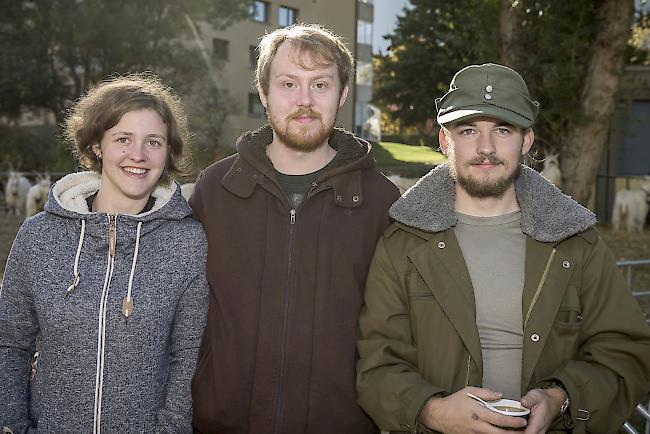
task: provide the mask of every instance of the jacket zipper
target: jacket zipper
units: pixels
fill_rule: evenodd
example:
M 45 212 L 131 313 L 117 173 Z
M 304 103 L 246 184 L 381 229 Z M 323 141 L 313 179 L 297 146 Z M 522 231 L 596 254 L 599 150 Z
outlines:
M 541 292 L 542 288 L 549 273 L 552 262 L 556 253 L 556 249 L 554 247 L 548 260 L 544 271 L 541 278 L 528 310 L 524 321 L 523 330 L 525 330 L 529 319 L 533 309 L 538 299 Z
M 281 335 L 281 346 L 279 384 L 276 396 L 276 410 L 275 419 L 272 428 L 272 432 L 277 433 L 279 431 L 284 409 L 284 402 L 283 398 L 286 364 L 286 345 L 288 329 L 289 299 L 290 290 L 293 285 L 293 255 L 295 236 L 295 226 L 297 211 L 295 208 L 291 208 L 289 214 L 289 247 L 288 254 L 287 281 L 287 286 L 283 295 L 283 319 Z M 319 183 L 316 181 L 311 183 L 310 187 L 302 202 L 298 206 L 299 209 L 314 192 L 319 193 L 328 189 L 328 187 L 316 192 Z
M 113 273 L 116 250 L 116 236 L 117 214 L 112 215 L 108 215 L 109 226 L 108 231 L 108 245 L 109 243 L 107 266 L 104 283 L 101 296 L 98 323 L 98 338 L 97 361 L 97 367 L 95 393 L 94 418 L 94 423 L 93 434 L 100 434 L 101 430 L 101 413 L 104 365 L 105 343 L 106 321 L 106 317 L 108 294 Z
M 317 188 L 318 184 L 318 182 L 312 182 L 310 186 L 310 188 L 307 193 L 305 197 L 306 198 L 310 196 L 313 191 Z
M 470 369 L 471 363 L 471 355 L 468 356 L 467 366 L 466 379 L 465 386 L 469 386 Z
M 278 432 L 282 420 L 284 403 L 283 396 L 284 383 L 285 379 L 286 360 L 286 345 L 288 329 L 289 297 L 290 290 L 293 283 L 293 256 L 295 232 L 296 210 L 292 208 L 289 214 L 289 220 L 290 224 L 289 231 L 289 240 L 288 261 L 286 287 L 283 296 L 283 313 L 281 337 L 281 343 L 279 383 L 276 399 L 276 409 L 275 420 L 273 426 L 273 432 Z

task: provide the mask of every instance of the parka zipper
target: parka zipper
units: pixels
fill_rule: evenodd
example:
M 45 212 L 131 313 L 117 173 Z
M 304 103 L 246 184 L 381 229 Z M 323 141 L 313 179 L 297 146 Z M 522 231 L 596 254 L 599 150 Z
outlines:
M 289 220 L 290 224 L 289 231 L 289 244 L 288 255 L 287 278 L 286 280 L 287 284 L 283 296 L 283 314 L 281 334 L 279 385 L 276 397 L 276 412 L 272 432 L 278 432 L 283 412 L 284 402 L 283 397 L 284 381 L 286 365 L 286 343 L 288 330 L 289 296 L 291 288 L 293 284 L 293 255 L 295 232 L 296 210 L 292 208 L 289 214 Z
M 523 330 L 525 330 L 529 319 L 533 309 L 538 299 L 541 292 L 542 288 L 549 273 L 552 262 L 556 253 L 556 249 L 554 247 L 549 257 L 546 266 L 541 278 L 526 315 L 525 320 L 523 326 Z
M 98 323 L 98 337 L 97 360 L 96 384 L 95 389 L 94 420 L 93 434 L 100 434 L 101 430 L 101 412 L 105 346 L 106 319 L 108 295 L 113 272 L 116 252 L 116 238 L 117 214 L 108 215 L 109 228 L 108 226 L 108 251 L 107 266 L 104 283 L 101 296 Z
M 275 433 L 279 431 L 284 409 L 284 401 L 283 397 L 286 365 L 286 345 L 287 341 L 290 295 L 294 282 L 293 270 L 294 264 L 293 260 L 295 236 L 295 226 L 297 213 L 297 209 L 291 208 L 289 214 L 289 243 L 288 256 L 287 277 L 286 279 L 287 285 L 283 295 L 283 314 L 281 334 L 279 384 L 276 396 L 276 411 L 272 431 Z M 313 182 L 303 200 L 298 207 L 299 209 L 314 192 L 319 193 L 328 189 L 327 187 L 317 192 L 318 182 Z

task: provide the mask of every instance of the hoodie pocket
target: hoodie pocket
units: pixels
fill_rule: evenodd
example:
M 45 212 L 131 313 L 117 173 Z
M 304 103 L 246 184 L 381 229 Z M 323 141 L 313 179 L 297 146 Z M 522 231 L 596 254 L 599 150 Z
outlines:
M 204 351 L 199 351 L 199 352 L 195 376 L 196 377 L 203 373 L 207 366 L 211 364 L 212 356 L 212 345 L 205 345 L 207 346 L 200 348 Z
M 211 420 L 214 412 L 214 395 L 216 392 L 214 381 L 214 367 L 212 361 L 212 349 L 210 344 L 204 351 L 200 351 L 197 364 L 197 368 L 191 382 L 193 405 L 193 417 L 194 423 L 200 427 Z

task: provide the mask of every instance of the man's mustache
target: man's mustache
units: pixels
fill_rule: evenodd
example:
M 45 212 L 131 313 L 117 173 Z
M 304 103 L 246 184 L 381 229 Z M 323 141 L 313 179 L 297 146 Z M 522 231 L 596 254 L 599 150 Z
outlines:
M 300 117 L 304 116 L 308 116 L 314 118 L 320 119 L 321 115 L 317 113 L 310 109 L 300 109 L 287 117 L 291 120 Z
M 494 165 L 501 164 L 501 160 L 496 157 L 492 155 L 484 155 L 486 156 L 482 156 L 476 157 L 469 162 L 469 164 L 477 165 L 480 164 L 485 163 L 486 159 L 490 164 Z

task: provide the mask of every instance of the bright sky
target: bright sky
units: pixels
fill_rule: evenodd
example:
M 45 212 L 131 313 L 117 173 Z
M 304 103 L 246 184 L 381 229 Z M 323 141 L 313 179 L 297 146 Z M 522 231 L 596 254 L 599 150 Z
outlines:
M 374 0 L 373 48 L 373 52 L 377 53 L 380 51 L 385 54 L 389 46 L 389 42 L 383 39 L 382 35 L 392 33 L 397 22 L 397 16 L 402 14 L 402 9 L 409 4 L 409 0 Z

